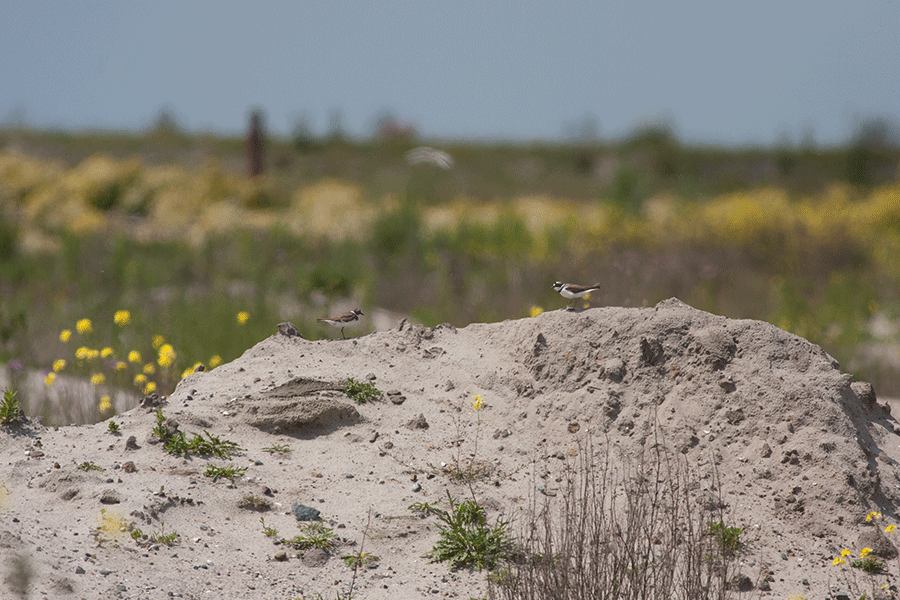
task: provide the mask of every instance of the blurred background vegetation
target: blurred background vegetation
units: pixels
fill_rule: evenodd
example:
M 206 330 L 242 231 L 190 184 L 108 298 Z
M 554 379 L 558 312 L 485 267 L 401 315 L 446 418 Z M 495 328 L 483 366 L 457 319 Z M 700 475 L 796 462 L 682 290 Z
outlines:
M 113 345 L 120 354 L 133 348 L 153 357 L 152 338 L 159 335 L 177 351 L 172 378 L 160 381 L 160 392 L 169 393 L 184 369 L 215 356 L 231 361 L 288 319 L 309 339 L 333 335 L 314 322 L 339 305 L 383 308 L 430 325 L 446 321 L 456 325 L 529 316 L 534 307 L 557 310 L 566 304 L 549 286 L 555 280 L 604 284 L 592 305 L 646 306 L 673 296 L 698 308 L 731 317 L 763 319 L 821 345 L 848 371 L 873 382 L 879 395 L 900 396 L 900 145 L 895 127 L 877 120 L 864 123 L 844 147 L 818 148 L 800 143 L 773 148 L 724 148 L 689 146 L 663 125 L 641 129 L 625 140 L 519 144 L 422 141 L 411 131 L 381 127 L 381 134 L 362 142 L 334 132 L 316 138 L 300 122 L 291 139 L 268 139 L 262 176 L 248 177 L 244 137 L 186 133 L 162 118 L 152 130 L 142 133 L 78 132 L 0 130 L 0 359 L 12 376 L 30 369 L 45 373 L 79 341 L 61 342 L 58 335 L 84 317 L 93 320 L 95 346 Z M 404 153 L 420 145 L 433 145 L 453 156 L 453 168 L 407 163 Z M 112 320 L 119 309 L 131 312 L 126 341 Z M 97 410 L 77 417 L 73 413 L 49 420 L 98 420 Z M 70 358 L 70 372 L 78 373 L 79 364 Z M 97 369 L 81 364 L 83 375 Z

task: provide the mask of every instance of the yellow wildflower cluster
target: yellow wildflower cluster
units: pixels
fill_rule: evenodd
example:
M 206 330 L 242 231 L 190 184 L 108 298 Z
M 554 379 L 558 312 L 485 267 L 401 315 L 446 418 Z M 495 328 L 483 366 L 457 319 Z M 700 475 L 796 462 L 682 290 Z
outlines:
M 246 324 L 249 319 L 249 314 L 245 311 L 240 311 L 237 315 L 237 320 L 239 325 L 243 325 Z
M 118 310 L 114 315 L 114 323 L 120 327 L 124 327 L 126 325 L 130 323 L 131 317 L 129 310 Z
M 81 335 L 87 334 L 93 332 L 93 328 L 91 320 L 86 318 L 84 318 L 77 321 L 76 325 L 76 329 Z
M 177 354 L 171 344 L 165 343 L 160 346 L 158 350 L 158 357 L 157 361 L 160 366 L 166 368 L 171 367 L 175 361 Z

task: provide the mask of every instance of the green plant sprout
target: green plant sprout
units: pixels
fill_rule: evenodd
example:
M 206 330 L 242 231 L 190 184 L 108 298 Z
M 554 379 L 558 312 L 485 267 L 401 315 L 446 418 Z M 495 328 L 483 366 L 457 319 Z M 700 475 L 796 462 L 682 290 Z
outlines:
M 369 382 L 360 382 L 351 377 L 346 381 L 343 389 L 344 393 L 358 404 L 362 404 L 367 402 L 379 400 L 383 400 L 383 393 L 375 387 L 375 385 Z

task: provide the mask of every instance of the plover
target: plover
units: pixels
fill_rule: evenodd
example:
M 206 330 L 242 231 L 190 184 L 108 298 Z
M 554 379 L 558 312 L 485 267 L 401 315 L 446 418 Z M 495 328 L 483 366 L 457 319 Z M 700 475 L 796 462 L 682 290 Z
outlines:
M 584 286 L 568 283 L 564 283 L 557 281 L 551 287 L 558 292 L 564 297 L 570 300 L 569 304 L 566 309 L 570 309 L 574 299 L 583 297 L 594 291 L 598 291 L 601 285 L 597 284 L 593 286 Z
M 352 325 L 359 321 L 359 316 L 365 314 L 359 309 L 355 309 L 349 312 L 340 314 L 330 318 L 318 319 L 317 322 L 325 323 L 341 329 L 342 336 L 345 340 L 344 331 L 345 327 Z

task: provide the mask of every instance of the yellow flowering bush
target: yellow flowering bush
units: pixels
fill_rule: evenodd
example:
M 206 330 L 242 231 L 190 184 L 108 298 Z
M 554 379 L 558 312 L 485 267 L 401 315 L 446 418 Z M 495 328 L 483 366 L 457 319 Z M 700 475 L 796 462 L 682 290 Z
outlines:
M 129 324 L 131 320 L 131 316 L 129 310 L 118 310 L 114 315 L 114 323 L 120 327 L 123 327 Z
M 87 318 L 84 318 L 77 321 L 76 325 L 76 329 L 78 333 L 84 335 L 93 332 L 93 328 L 91 320 Z
M 132 363 L 138 363 L 142 362 L 142 358 L 141 353 L 136 350 L 131 350 L 128 355 L 128 361 Z
M 56 372 L 51 372 L 46 375 L 45 380 L 45 386 L 49 388 L 50 387 L 52 386 L 57 376 Z
M 237 321 L 239 325 L 242 325 L 246 324 L 249 319 L 249 315 L 250 314 L 245 311 L 240 311 L 237 315 Z
M 172 367 L 177 355 L 174 349 L 171 345 L 166 343 L 161 346 L 158 351 L 158 357 L 157 361 L 160 366 L 165 368 Z
M 54 361 L 52 368 L 54 372 L 59 372 L 65 369 L 67 363 L 65 359 L 58 359 Z
M 59 337 L 60 341 L 64 343 L 68 342 L 71 337 L 72 334 L 71 330 L 67 329 L 63 329 L 60 333 Z

